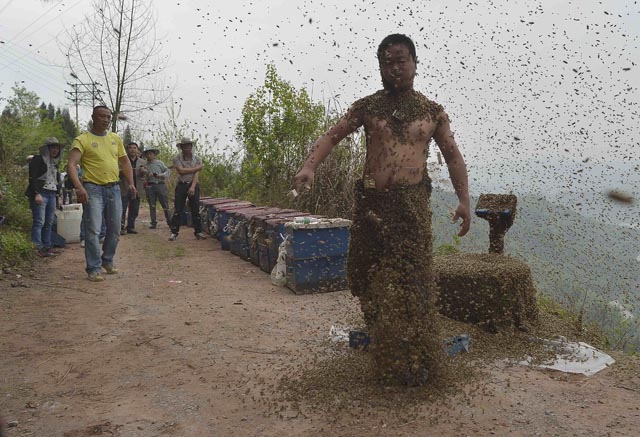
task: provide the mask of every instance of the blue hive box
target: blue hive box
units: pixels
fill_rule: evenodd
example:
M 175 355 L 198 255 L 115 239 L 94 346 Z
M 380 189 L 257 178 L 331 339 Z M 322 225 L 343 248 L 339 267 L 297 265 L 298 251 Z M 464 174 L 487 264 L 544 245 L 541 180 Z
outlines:
M 293 221 L 295 217 L 308 216 L 310 215 L 307 213 L 297 211 L 293 211 L 265 221 L 266 233 L 265 245 L 258 244 L 260 266 L 261 270 L 270 273 L 273 269 L 277 261 L 279 247 L 283 240 L 285 223 Z
M 235 218 L 237 213 L 257 208 L 261 208 L 251 204 L 247 206 L 239 206 L 228 208 L 221 208 L 218 212 L 220 215 L 221 223 L 224 223 L 226 217 L 226 225 L 219 230 L 219 238 L 222 250 L 230 251 L 231 249 L 232 234 L 238 224 L 238 220 Z
M 264 248 L 266 256 L 266 243 L 267 235 L 266 220 L 273 219 L 296 211 L 295 210 L 287 209 L 280 209 L 277 211 L 266 214 L 261 213 L 252 217 L 249 223 L 247 231 L 247 236 L 249 244 L 249 253 L 250 261 L 256 266 L 261 267 L 260 260 L 260 253 L 261 247 Z M 264 271 L 268 268 L 268 260 L 267 262 Z
M 217 210 L 224 206 L 228 206 L 232 204 L 239 204 L 237 203 L 247 204 L 248 202 L 243 201 L 235 199 L 222 199 L 218 200 L 208 201 L 207 207 L 209 219 L 209 231 L 212 236 L 215 237 L 217 232 L 215 217 Z
M 234 223 L 234 228 L 230 235 L 230 252 L 245 260 L 250 260 L 250 243 L 248 234 L 248 230 L 251 219 L 258 214 L 265 214 L 274 213 L 280 210 L 279 208 L 255 207 L 240 210 L 234 213 L 233 217 Z
M 211 234 L 212 221 L 214 216 L 212 212 L 213 207 L 221 202 L 229 202 L 237 200 L 226 198 L 205 198 L 200 198 L 200 214 L 202 226 L 203 230 L 209 234 Z
M 287 267 L 286 273 L 287 285 L 294 293 L 301 294 L 342 290 L 348 288 L 346 273 L 346 263 L 349 240 L 349 229 L 351 222 L 345 219 L 319 219 L 317 223 L 306 224 L 289 222 L 285 224 L 285 233 L 287 241 L 286 261 Z
M 243 208 L 255 206 L 249 202 L 243 201 L 238 201 L 236 202 L 228 203 L 214 207 L 215 211 L 212 226 L 212 235 L 220 241 L 224 237 L 229 237 L 225 229 L 226 229 L 228 221 L 231 216 L 231 211 Z

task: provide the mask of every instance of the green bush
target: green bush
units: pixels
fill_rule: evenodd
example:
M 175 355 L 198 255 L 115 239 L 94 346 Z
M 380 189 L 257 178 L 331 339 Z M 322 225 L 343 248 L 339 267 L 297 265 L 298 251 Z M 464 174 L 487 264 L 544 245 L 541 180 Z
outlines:
M 0 189 L 4 193 L 4 197 L 0 203 L 0 216 L 5 216 L 5 222 L 3 226 L 16 230 L 21 230 L 27 233 L 30 228 L 32 220 L 31 212 L 28 205 L 27 197 L 23 194 L 26 187 L 26 181 L 24 187 L 19 187 L 12 183 L 6 182 L 8 181 L 0 176 Z
M 32 243 L 26 234 L 16 230 L 0 228 L 0 266 L 14 266 L 23 264 L 33 259 L 33 254 Z

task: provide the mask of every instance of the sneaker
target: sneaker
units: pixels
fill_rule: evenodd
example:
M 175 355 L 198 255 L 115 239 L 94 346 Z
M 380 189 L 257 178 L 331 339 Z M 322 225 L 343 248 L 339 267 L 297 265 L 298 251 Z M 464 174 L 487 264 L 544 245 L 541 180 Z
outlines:
M 35 254 L 39 257 L 49 257 L 53 255 L 51 254 L 50 254 L 48 250 L 43 248 L 44 249 L 36 249 Z
M 149 227 L 149 229 L 156 229 L 157 225 L 156 227 L 156 224 L 151 224 Z
M 80 242 L 80 247 L 83 248 L 85 247 L 85 242 L 86 241 L 82 240 Z
M 195 238 L 198 240 L 205 240 L 206 238 L 206 236 L 201 232 L 197 233 L 195 233 Z
M 108 274 L 116 274 L 118 273 L 118 269 L 115 266 L 111 265 L 103 264 L 102 267 L 107 273 Z
M 47 252 L 48 256 L 57 256 L 62 252 L 56 251 L 55 251 L 52 249 L 48 249 Z
M 125 228 L 121 228 L 120 235 L 124 235 L 127 234 L 127 230 Z
M 136 230 L 132 229 L 127 229 L 126 233 L 129 234 L 138 234 L 138 232 Z
M 92 272 L 88 273 L 88 280 L 92 282 L 101 282 L 105 280 L 105 278 L 98 272 Z
M 169 239 L 169 241 L 176 241 L 178 237 L 178 234 L 172 233 L 171 232 Z

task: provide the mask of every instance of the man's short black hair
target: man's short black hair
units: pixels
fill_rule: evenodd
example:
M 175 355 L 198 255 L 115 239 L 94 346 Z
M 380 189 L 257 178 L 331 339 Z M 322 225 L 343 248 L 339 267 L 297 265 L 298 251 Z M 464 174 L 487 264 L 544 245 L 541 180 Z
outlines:
M 93 113 L 94 113 L 99 109 L 107 109 L 111 114 L 112 112 L 112 110 L 106 106 L 104 105 L 98 105 L 93 108 Z
M 415 63 L 417 64 L 416 48 L 412 40 L 407 36 L 403 34 L 390 34 L 382 40 L 378 48 L 377 53 L 378 60 L 380 61 L 384 51 L 386 48 L 392 45 L 401 44 L 405 45 L 408 49 Z
M 135 145 L 139 150 L 139 146 L 138 144 L 134 142 L 129 142 L 131 143 L 128 143 L 127 147 L 133 145 Z

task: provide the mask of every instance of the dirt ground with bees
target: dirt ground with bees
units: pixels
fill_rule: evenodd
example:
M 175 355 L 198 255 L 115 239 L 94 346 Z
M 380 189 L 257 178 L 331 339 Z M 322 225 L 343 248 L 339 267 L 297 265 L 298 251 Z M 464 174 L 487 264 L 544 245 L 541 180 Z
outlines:
M 144 210 L 138 222 L 140 234 L 122 236 L 117 257 L 119 273 L 96 285 L 85 280 L 83 251 L 78 244 L 69 245 L 60 256 L 37 261 L 33 271 L 6 270 L 0 277 L 0 415 L 9 426 L 4 430 L 7 436 L 196 436 L 365 435 L 634 435 L 640 426 L 640 360 L 616 354 L 617 364 L 591 378 L 533 369 L 500 361 L 477 361 L 478 373 L 460 383 L 451 393 L 416 401 L 416 393 L 426 388 L 351 390 L 348 370 L 315 373 L 317 368 L 349 367 L 348 354 L 364 354 L 328 339 L 331 326 L 358 323 L 358 303 L 347 291 L 301 296 L 271 284 L 269 276 L 251 264 L 221 250 L 217 242 L 195 240 L 190 229 L 183 229 L 177 242 L 167 242 L 168 228 L 162 222 L 156 230 L 149 230 Z M 294 397 L 287 395 L 287 387 L 304 386 Z M 342 379 L 337 386 L 328 381 L 334 375 Z M 329 391 L 325 397 L 318 395 L 325 383 Z M 315 393 L 305 400 L 305 392 Z

